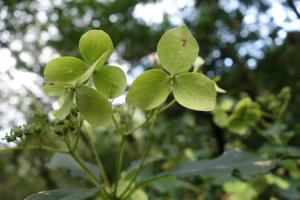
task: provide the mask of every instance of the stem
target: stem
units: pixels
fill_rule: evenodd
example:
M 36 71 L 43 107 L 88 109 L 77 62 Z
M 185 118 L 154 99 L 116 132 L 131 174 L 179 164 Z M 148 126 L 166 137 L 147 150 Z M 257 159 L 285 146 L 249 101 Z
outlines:
M 129 135 L 129 134 L 133 133 L 139 129 L 147 125 L 149 121 L 147 120 L 145 121 L 141 124 L 134 128 L 128 131 L 127 131 L 125 135 Z
M 172 101 L 171 101 L 160 109 L 158 112 L 159 113 L 160 113 L 166 110 L 173 105 L 176 101 L 174 98 Z
M 87 134 L 88 136 L 87 137 L 90 144 L 91 149 L 96 160 L 101 176 L 102 177 L 104 181 L 107 186 L 110 186 L 110 183 L 104 168 L 104 166 L 100 158 L 99 154 L 98 154 L 94 144 L 92 141 L 92 140 L 88 134 Z
M 43 150 L 53 152 L 68 153 L 68 151 L 67 150 L 59 149 L 58 149 L 51 147 L 43 145 L 27 145 L 23 147 L 18 147 L 8 148 L 10 147 L 6 148 L 0 149 L 0 152 L 8 151 L 23 150 Z
M 76 131 L 76 137 L 75 142 L 73 146 L 72 151 L 75 152 L 76 148 L 77 148 L 80 136 L 80 133 L 83 122 L 83 121 L 82 119 L 79 123 L 79 124 Z
M 119 150 L 117 163 L 116 166 L 116 174 L 115 181 L 114 196 L 116 197 L 117 195 L 118 185 L 120 177 L 122 167 L 124 152 L 126 141 L 126 136 L 123 135 L 122 138 Z
M 132 179 L 126 188 L 120 196 L 120 200 L 121 199 L 124 197 L 128 190 L 130 190 L 131 187 L 134 183 L 139 174 L 143 168 L 146 157 L 148 154 L 150 150 L 152 144 L 153 136 L 153 124 L 155 120 L 156 116 L 157 115 L 155 115 L 152 120 L 149 129 L 149 134 L 145 150 L 141 159 L 140 164 L 137 170 Z
M 80 157 L 77 156 L 73 150 L 72 152 L 72 150 L 68 136 L 65 133 L 64 138 L 64 140 L 67 147 L 69 151 L 69 153 L 72 157 L 79 165 L 86 174 L 88 176 L 95 186 L 99 186 L 99 181 L 94 175 L 88 168 L 80 158 Z
M 142 182 L 136 185 L 131 191 L 126 194 L 128 195 L 125 195 L 123 199 L 125 200 L 129 198 L 137 189 L 138 191 L 138 189 L 151 184 L 155 182 L 159 181 L 163 179 L 171 177 L 170 175 L 166 175 L 162 176 L 158 176 Z
M 99 184 L 100 184 L 98 179 L 95 176 L 87 167 L 84 163 L 75 153 L 71 152 L 70 153 L 70 154 L 80 166 L 83 170 L 89 177 L 95 186 L 99 186 Z

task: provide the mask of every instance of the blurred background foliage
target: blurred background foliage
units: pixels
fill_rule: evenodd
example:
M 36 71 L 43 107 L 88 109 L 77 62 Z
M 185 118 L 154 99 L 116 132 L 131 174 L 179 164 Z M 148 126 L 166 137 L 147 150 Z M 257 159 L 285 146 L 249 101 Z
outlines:
M 197 178 L 182 180 L 166 180 L 146 189 L 149 199 L 224 199 L 233 200 L 256 199 L 300 199 L 300 159 L 299 137 L 300 127 L 300 14 L 300 1 L 296 0 L 174 0 L 81 0 L 75 1 L 65 0 L 1 0 L 0 6 L 0 130 L 5 134 L 12 127 L 26 123 L 47 122 L 47 114 L 55 104 L 52 99 L 46 98 L 41 89 L 43 68 L 48 61 L 60 55 L 79 55 L 78 40 L 83 33 L 91 29 L 102 29 L 111 35 L 116 51 L 108 62 L 120 65 L 128 74 L 130 83 L 135 76 L 157 64 L 155 53 L 158 40 L 165 31 L 177 25 L 185 23 L 190 29 L 200 45 L 200 56 L 206 60 L 201 70 L 214 80 L 219 80 L 218 85 L 228 92 L 218 97 L 218 105 L 213 113 L 194 112 L 186 110 L 177 105 L 168 110 L 157 122 L 154 147 L 151 154 L 156 162 L 144 170 L 140 178 L 148 176 L 160 170 L 171 169 L 183 162 L 198 159 L 204 159 L 219 156 L 224 150 L 235 148 L 253 152 L 265 158 L 282 158 L 282 162 L 273 170 L 273 174 L 251 177 L 247 179 L 236 177 L 218 179 L 206 178 Z M 0 151 L 0 189 L 1 199 L 7 200 L 22 199 L 29 194 L 44 190 L 66 187 L 88 185 L 85 181 L 69 175 L 67 171 L 51 169 L 46 165 L 51 158 L 51 154 L 38 151 Z M 99 130 L 94 136 L 98 149 L 109 171 L 109 176 L 113 177 L 113 167 L 119 139 L 109 130 Z M 133 135 L 127 148 L 124 166 L 129 166 L 132 160 L 137 160 L 141 157 L 145 134 L 142 130 Z M 80 150 L 86 159 L 93 162 L 87 152 L 83 141 Z M 142 121 L 143 113 L 136 116 L 136 121 Z M 126 110 L 126 106 L 120 106 L 120 110 Z M 46 124 L 44 132 L 50 132 Z M 8 146 L 2 140 L 0 146 Z

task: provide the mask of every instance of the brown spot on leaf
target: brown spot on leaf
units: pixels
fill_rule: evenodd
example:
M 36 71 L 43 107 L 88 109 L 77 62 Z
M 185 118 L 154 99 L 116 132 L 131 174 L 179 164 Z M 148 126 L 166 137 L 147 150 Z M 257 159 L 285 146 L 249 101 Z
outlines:
M 187 39 L 183 38 L 182 40 L 181 38 L 181 44 L 184 48 L 185 47 L 187 43 Z

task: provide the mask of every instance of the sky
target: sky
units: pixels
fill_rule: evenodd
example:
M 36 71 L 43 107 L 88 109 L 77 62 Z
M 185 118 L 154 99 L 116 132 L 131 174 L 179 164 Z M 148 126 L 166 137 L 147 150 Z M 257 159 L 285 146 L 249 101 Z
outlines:
M 40 87 L 44 79 L 35 73 L 28 72 L 16 69 L 16 61 L 11 54 L 10 50 L 0 46 L 0 85 L 2 89 L 1 93 L 4 97 L 7 96 L 7 102 L 0 102 L 0 114 L 5 112 L 3 120 L 1 118 L 0 138 L 4 137 L 5 133 L 9 131 L 11 124 L 18 125 L 26 123 L 25 119 L 20 110 L 15 108 L 15 105 L 21 101 L 25 108 L 30 103 L 26 96 L 26 90 L 28 90 L 44 101 L 51 101 L 44 94 Z M 261 50 L 262 46 L 268 44 L 267 36 L 269 32 L 267 24 L 272 18 L 276 25 L 283 28 L 278 34 L 277 45 L 281 44 L 286 36 L 288 31 L 300 30 L 300 21 L 292 11 L 283 7 L 280 0 L 265 0 L 273 6 L 263 15 L 259 15 L 255 8 L 247 9 L 244 20 L 245 25 L 250 26 L 258 20 L 262 23 L 259 29 L 261 35 L 267 38 L 263 41 L 259 41 L 255 44 L 246 44 L 238 50 L 241 57 L 249 51 L 254 52 L 253 58 L 248 60 L 249 67 L 255 68 L 256 64 L 255 58 L 260 58 L 263 56 Z M 174 26 L 182 24 L 185 18 L 192 20 L 197 17 L 197 12 L 193 12 L 195 0 L 162 0 L 151 3 L 138 3 L 134 9 L 133 16 L 139 21 L 144 22 L 155 29 L 159 27 L 165 15 L 169 17 Z M 24 40 L 30 41 L 41 40 L 45 42 L 52 37 L 57 37 L 58 30 L 54 26 L 50 26 L 47 32 L 42 34 L 40 38 L 30 32 L 24 36 Z M 50 0 L 38 0 L 40 8 L 36 16 L 40 23 L 45 23 L 48 19 L 46 12 L 50 5 Z M 45 63 L 56 57 L 60 56 L 50 47 L 45 47 L 40 54 L 39 58 L 40 62 Z M 219 3 L 225 10 L 229 12 L 236 9 L 240 6 L 238 0 L 223 0 Z M 112 64 L 119 65 L 126 73 L 130 67 L 130 64 L 125 62 L 120 65 L 117 61 L 118 54 L 113 54 L 109 62 Z M 13 40 L 10 45 L 10 49 L 17 50 L 23 49 L 21 40 Z M 19 57 L 25 62 L 29 64 L 33 63 L 30 53 L 22 52 Z M 131 83 L 134 77 L 143 72 L 142 68 L 136 68 L 132 74 L 128 74 L 129 78 L 129 83 Z M 4 22 L 1 21 L 6 15 L 5 10 L 0 11 L 0 29 Z M 224 60 L 223 65 L 229 67 L 233 64 L 230 58 Z M 0 33 L 0 39 L 9 39 L 9 33 Z M 123 96 L 115 101 L 118 104 L 123 103 L 125 98 Z M 19 99 L 15 96 L 10 94 L 18 94 L 25 98 Z M 62 0 L 54 0 L 54 4 L 61 4 Z M 112 22 L 117 19 L 113 15 L 109 18 Z M 224 40 L 232 40 L 229 33 Z M 300 1 L 295 1 L 299 10 L 300 10 Z M 52 104 L 55 109 L 58 107 L 57 101 Z M 85 20 L 89 20 L 88 14 Z M 223 33 L 220 33 L 220 37 L 224 35 Z M 256 47 L 256 51 L 252 50 Z

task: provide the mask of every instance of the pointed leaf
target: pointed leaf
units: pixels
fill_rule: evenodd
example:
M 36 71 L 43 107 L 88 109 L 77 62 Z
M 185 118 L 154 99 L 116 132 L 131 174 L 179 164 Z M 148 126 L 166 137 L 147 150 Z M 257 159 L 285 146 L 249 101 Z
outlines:
M 94 196 L 103 188 L 103 186 L 99 186 L 97 187 L 88 189 L 86 188 L 79 188 L 63 189 L 59 189 L 47 191 L 43 191 L 35 194 L 33 194 L 25 198 L 25 200 L 84 200 Z
M 63 84 L 68 83 L 74 83 L 77 78 L 78 78 L 87 71 L 87 67 L 85 63 L 81 60 L 77 58 L 73 57 L 62 57 L 51 60 L 46 66 L 44 72 L 44 77 L 47 83 Z
M 187 72 L 191 67 L 198 55 L 199 47 L 197 42 L 190 32 L 186 26 L 181 26 L 174 29 L 169 30 L 163 35 L 158 44 L 157 48 L 157 52 L 160 62 L 165 69 L 172 74 L 183 72 Z
M 172 172 L 171 174 L 177 176 L 183 177 L 192 176 L 202 176 L 221 177 L 230 176 L 234 170 L 238 170 L 242 176 L 247 177 L 255 174 L 266 173 L 271 170 L 274 166 L 274 162 L 270 160 L 265 160 L 258 157 L 254 155 L 249 153 L 245 153 L 235 150 L 231 150 L 224 153 L 220 156 L 214 159 L 190 162 L 185 164 L 178 169 Z
M 81 87 L 76 89 L 76 104 L 80 112 L 87 121 L 94 126 L 106 125 L 107 124 L 112 121 L 111 120 L 112 112 L 112 107 L 108 100 L 96 90 L 92 88 L 85 86 Z
M 126 85 L 126 77 L 124 73 L 120 68 L 113 66 L 110 66 L 106 67 L 102 67 L 95 71 L 93 75 L 93 80 L 96 88 L 100 93 L 106 97 L 111 99 L 120 96 L 125 89 Z
M 109 35 L 103 31 L 101 30 L 91 30 L 82 35 L 79 42 L 79 49 L 82 56 L 86 62 L 90 65 L 91 65 L 95 64 L 97 67 L 102 66 L 109 57 L 111 54 L 113 50 L 113 44 Z
M 62 120 L 67 117 L 71 110 L 73 106 L 74 98 L 74 91 L 66 91 L 62 94 L 61 99 L 61 107 L 57 110 L 54 111 L 53 114 L 57 119 Z
M 64 89 L 64 87 L 60 85 L 51 85 L 45 84 L 43 87 L 43 91 L 44 91 L 46 95 L 51 96 L 59 96 L 63 93 Z
M 142 74 L 136 78 L 128 92 L 128 93 L 126 97 L 126 101 L 130 104 L 140 107 L 143 109 L 148 110 L 155 108 L 162 104 L 167 98 L 170 92 L 169 81 L 170 83 L 170 78 L 166 73 L 161 70 L 157 69 L 154 69 L 147 71 Z
M 208 78 L 204 75 L 200 73 L 190 72 L 192 73 L 186 73 L 176 76 L 174 81 L 173 88 L 173 93 L 175 98 L 178 103 L 184 107 L 194 110 L 201 111 L 210 111 L 214 109 L 216 100 L 216 92 L 214 82 Z

